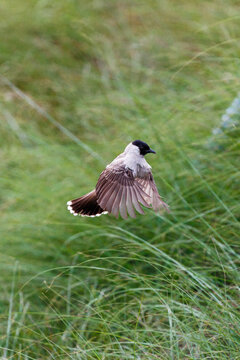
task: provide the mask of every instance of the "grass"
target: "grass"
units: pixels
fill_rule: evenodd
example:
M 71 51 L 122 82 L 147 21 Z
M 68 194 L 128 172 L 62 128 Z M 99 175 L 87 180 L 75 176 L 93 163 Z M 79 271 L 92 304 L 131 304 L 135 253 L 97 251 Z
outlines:
M 0 179 L 1 219 L 0 258 L 1 280 L 0 309 L 0 344 L 3 359 L 70 359 L 75 360 L 114 359 L 240 359 L 239 313 L 239 139 L 234 137 L 224 152 L 213 152 L 206 146 L 213 128 L 218 126 L 222 115 L 239 91 L 239 28 L 238 5 L 236 1 L 170 1 L 86 1 L 2 0 L 0 6 L 1 15 L 0 72 Z M 66 210 L 66 201 L 91 190 L 95 185 L 98 173 L 131 141 L 139 137 L 157 151 L 157 156 L 148 157 L 160 192 L 171 208 L 171 214 L 158 215 L 146 209 L 146 215 L 125 221 L 107 216 L 91 219 L 73 217 Z

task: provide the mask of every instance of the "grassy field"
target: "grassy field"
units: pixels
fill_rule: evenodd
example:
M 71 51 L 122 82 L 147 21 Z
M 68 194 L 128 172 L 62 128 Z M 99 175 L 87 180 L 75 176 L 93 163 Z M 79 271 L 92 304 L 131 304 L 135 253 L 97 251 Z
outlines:
M 240 61 L 239 4 L 236 0 L 193 1 L 165 0 L 132 1 L 106 0 L 83 1 L 77 0 L 2 0 L 0 4 L 0 207 L 1 211 L 0 226 L 0 333 L 1 359 L 58 359 L 87 360 L 222 359 L 231 360 L 240 359 L 239 266 L 240 261 L 239 242 L 240 216 L 239 193 L 239 138 L 233 137 L 225 151 L 212 151 L 206 146 L 213 128 L 219 125 L 221 117 L 239 90 Z M 146 209 L 146 215 L 125 221 L 108 216 L 92 219 L 73 217 L 66 209 L 66 202 L 91 190 L 95 185 L 99 172 L 134 139 L 146 141 L 157 152 L 156 156 L 148 156 L 160 193 L 171 208 L 171 214 L 160 215 Z

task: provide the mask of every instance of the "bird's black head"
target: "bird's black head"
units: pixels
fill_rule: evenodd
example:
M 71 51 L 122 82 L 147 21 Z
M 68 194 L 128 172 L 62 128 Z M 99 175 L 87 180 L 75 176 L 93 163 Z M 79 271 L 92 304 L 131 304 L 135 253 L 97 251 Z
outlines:
M 149 147 L 146 143 L 140 140 L 136 140 L 132 142 L 132 144 L 138 147 L 140 152 L 140 155 L 144 155 L 143 156 L 147 154 L 148 153 L 155 153 L 153 154 L 157 153 Z

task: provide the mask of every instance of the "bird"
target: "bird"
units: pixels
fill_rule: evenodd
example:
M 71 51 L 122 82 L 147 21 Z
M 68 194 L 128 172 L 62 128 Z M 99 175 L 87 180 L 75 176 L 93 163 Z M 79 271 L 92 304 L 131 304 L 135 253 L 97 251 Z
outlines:
M 103 214 L 111 214 L 117 218 L 120 216 L 124 219 L 128 219 L 128 215 L 132 218 L 136 217 L 135 211 L 141 214 L 144 214 L 142 207 L 151 208 L 156 212 L 164 210 L 169 212 L 169 207 L 162 199 L 159 194 L 152 174 L 151 167 L 146 160 L 144 156 L 150 153 L 155 154 L 157 153 L 150 148 L 148 144 L 140 140 L 135 140 L 127 145 L 123 153 L 117 156 L 111 163 L 106 166 L 105 170 L 101 173 L 96 185 L 95 189 L 85 195 L 67 202 L 68 210 L 75 216 L 97 217 Z

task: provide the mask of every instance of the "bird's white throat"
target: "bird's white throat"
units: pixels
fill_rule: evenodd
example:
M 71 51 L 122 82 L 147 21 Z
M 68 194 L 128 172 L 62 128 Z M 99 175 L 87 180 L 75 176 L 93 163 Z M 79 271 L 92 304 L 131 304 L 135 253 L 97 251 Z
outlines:
M 133 175 L 136 176 L 138 175 L 139 171 L 144 172 L 148 172 L 151 167 L 147 162 L 144 157 L 144 156 L 140 154 L 139 148 L 131 143 L 129 144 L 128 144 L 124 151 L 123 156 L 124 154 L 124 160 L 125 166 L 129 168 L 133 171 Z

